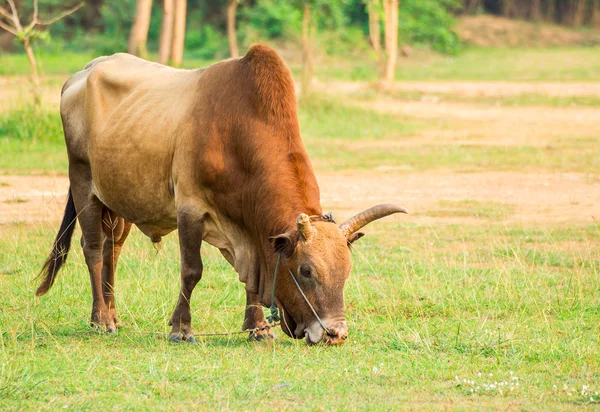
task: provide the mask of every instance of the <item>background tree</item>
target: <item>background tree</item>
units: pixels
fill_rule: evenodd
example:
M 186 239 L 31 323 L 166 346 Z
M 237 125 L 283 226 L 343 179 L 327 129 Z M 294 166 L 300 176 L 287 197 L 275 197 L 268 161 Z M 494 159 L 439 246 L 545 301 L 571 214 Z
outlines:
M 394 79 L 397 60 L 398 44 L 398 18 L 399 7 L 398 0 L 383 0 L 385 24 L 385 45 L 386 59 L 384 75 L 383 79 L 385 83 L 391 83 Z
M 514 0 L 503 0 L 502 5 L 502 13 L 504 17 L 511 17 L 512 10 L 513 8 L 513 4 Z
M 596 28 L 600 27 L 600 0 L 590 0 L 592 1 L 590 14 L 591 22 L 592 27 Z
M 377 63 L 380 74 L 380 80 L 383 85 L 388 85 L 394 80 L 398 54 L 398 21 L 399 5 L 398 0 L 383 0 L 383 8 L 380 0 L 369 0 L 367 5 L 369 16 L 369 31 L 372 44 L 377 56 Z M 380 30 L 381 11 L 383 11 L 384 27 L 384 50 L 381 49 Z
M 80 9 L 85 3 L 81 3 L 67 10 L 48 20 L 43 20 L 39 18 L 38 11 L 38 0 L 33 0 L 33 15 L 29 24 L 25 26 L 21 25 L 20 17 L 14 0 L 7 0 L 10 10 L 10 12 L 0 5 L 0 28 L 5 30 L 14 35 L 23 46 L 28 59 L 31 75 L 32 90 L 34 105 L 38 106 L 41 101 L 41 93 L 39 75 L 36 61 L 32 45 L 35 40 L 48 38 L 47 32 L 36 29 L 37 26 L 49 26 Z
M 185 40 L 186 20 L 187 5 L 186 0 L 174 0 L 174 15 L 173 36 L 171 50 L 171 59 L 173 66 L 178 67 L 181 65 L 182 61 Z
M 173 9 L 174 7 L 173 0 L 163 0 L 163 17 L 161 25 L 161 29 L 159 43 L 158 62 L 162 64 L 167 64 L 171 55 L 171 48 L 173 36 L 173 24 L 174 16 Z
M 464 11 L 468 14 L 472 14 L 477 13 L 481 5 L 482 1 L 483 0 L 465 0 L 464 9 Z
M 572 0 L 571 5 L 571 11 L 572 17 L 571 22 L 573 26 L 579 26 L 583 25 L 584 19 L 584 14 L 586 6 L 586 0 Z
M 541 8 L 541 0 L 533 0 L 531 1 L 531 5 L 530 18 L 534 21 L 540 21 L 542 17 Z
M 304 1 L 303 8 L 302 31 L 302 70 L 301 91 L 303 97 L 308 96 L 310 94 L 313 72 L 312 49 L 312 33 L 311 10 L 311 6 L 310 1 Z
M 130 34 L 128 45 L 128 52 L 143 58 L 147 58 L 147 45 L 148 31 L 150 23 L 152 4 L 152 0 L 137 0 L 136 5 L 136 9 L 134 21 Z
M 372 46 L 375 52 L 379 76 L 382 77 L 384 72 L 385 62 L 383 51 L 381 45 L 381 27 L 380 23 L 382 10 L 381 9 L 381 4 L 379 0 L 367 0 L 367 10 L 369 18 L 369 34 Z
M 237 42 L 236 21 L 236 13 L 239 2 L 239 0 L 228 0 L 227 9 L 227 29 L 230 57 L 239 57 L 239 51 Z

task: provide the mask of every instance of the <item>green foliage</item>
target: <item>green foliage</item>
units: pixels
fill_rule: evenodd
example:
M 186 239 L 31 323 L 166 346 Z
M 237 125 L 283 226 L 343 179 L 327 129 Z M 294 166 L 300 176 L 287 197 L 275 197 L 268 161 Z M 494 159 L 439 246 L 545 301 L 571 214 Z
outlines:
M 50 40 L 50 32 L 43 31 L 33 28 L 26 27 L 19 31 L 18 30 L 16 37 L 18 41 L 22 42 L 29 41 L 31 44 L 38 41 L 47 42 Z
M 280 38 L 287 38 L 296 36 L 301 32 L 302 12 L 301 7 L 292 3 L 287 1 L 269 0 L 260 0 L 252 7 L 241 7 L 239 12 L 240 20 L 240 27 L 247 25 L 263 37 L 271 39 Z
M 185 44 L 187 51 L 186 56 L 203 59 L 220 58 L 224 58 L 228 57 L 228 45 L 227 38 L 217 31 L 213 26 L 205 25 L 198 30 L 190 31 L 186 34 Z
M 456 0 L 401 0 L 400 10 L 399 27 L 401 35 L 407 42 L 418 45 L 429 45 L 435 50 L 447 54 L 454 55 L 458 53 L 460 49 L 460 40 L 457 35 L 452 29 L 455 22 L 452 12 L 458 9 L 460 2 Z
M 53 35 L 53 41 L 43 48 L 58 52 L 66 50 L 91 52 L 96 55 L 104 55 L 127 50 L 128 37 L 135 13 L 135 0 L 125 0 L 117 2 L 98 2 L 86 1 L 86 7 L 47 28 Z M 350 54 L 368 49 L 368 17 L 364 0 L 311 0 L 311 7 L 316 43 L 320 50 L 329 55 Z M 238 37 L 242 46 L 247 46 L 256 41 L 276 40 L 297 42 L 302 29 L 302 13 L 303 1 L 257 0 L 253 2 L 241 2 L 238 11 Z M 455 10 L 458 0 L 402 0 L 400 8 L 400 34 L 407 42 L 419 45 L 430 45 L 434 50 L 453 55 L 459 51 L 458 39 L 451 29 L 453 22 L 451 11 Z M 225 20 L 226 1 L 206 2 L 191 0 L 188 4 L 186 51 L 190 56 L 202 58 L 226 57 L 228 53 Z M 148 35 L 149 51 L 157 48 L 162 18 L 161 6 L 157 3 L 153 8 Z M 74 5 L 76 1 L 43 0 L 40 5 L 40 16 L 54 15 L 56 11 Z M 31 15 L 31 4 L 23 4 L 24 15 Z M 39 31 L 40 37 L 49 32 Z

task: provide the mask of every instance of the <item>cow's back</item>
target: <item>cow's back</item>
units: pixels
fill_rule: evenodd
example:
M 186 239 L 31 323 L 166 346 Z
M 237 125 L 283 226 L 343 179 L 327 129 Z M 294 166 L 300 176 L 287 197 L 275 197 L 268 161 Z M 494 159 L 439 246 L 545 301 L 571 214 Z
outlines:
M 64 84 L 61 100 L 61 112 L 70 162 L 89 163 L 93 179 L 94 194 L 106 205 L 142 228 L 146 224 L 158 223 L 167 232 L 174 229 L 176 214 L 172 190 L 171 164 L 177 135 L 184 133 L 190 122 L 186 120 L 194 97 L 193 90 L 202 71 L 179 70 L 146 61 L 127 54 L 117 54 L 112 56 L 95 59 Z

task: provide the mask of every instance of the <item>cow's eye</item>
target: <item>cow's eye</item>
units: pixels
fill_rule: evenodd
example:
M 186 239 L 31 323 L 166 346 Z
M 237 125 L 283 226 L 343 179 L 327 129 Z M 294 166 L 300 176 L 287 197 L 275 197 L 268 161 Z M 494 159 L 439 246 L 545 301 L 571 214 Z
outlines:
M 300 265 L 299 268 L 299 273 L 303 276 L 307 278 L 310 278 L 312 275 L 312 271 L 310 266 L 306 265 Z

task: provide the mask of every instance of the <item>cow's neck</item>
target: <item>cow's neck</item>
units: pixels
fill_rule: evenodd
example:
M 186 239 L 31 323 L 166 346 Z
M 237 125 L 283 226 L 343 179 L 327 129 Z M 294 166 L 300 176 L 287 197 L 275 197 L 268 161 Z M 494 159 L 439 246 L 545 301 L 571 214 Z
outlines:
M 260 284 L 257 289 L 262 295 L 264 304 L 266 295 L 265 290 L 270 290 L 273 275 L 277 258 L 269 238 L 283 233 L 296 234 L 296 219 L 299 214 L 318 215 L 322 214 L 318 184 L 305 150 L 301 144 L 295 145 L 290 144 L 290 151 L 279 153 L 276 159 L 271 158 L 269 165 L 265 165 L 265 172 L 256 185 L 247 189 L 246 193 L 251 198 L 247 205 L 252 207 L 245 208 L 245 220 L 257 245 L 260 262 Z
M 313 215 L 321 214 L 320 196 L 317 182 L 310 164 L 303 149 L 302 152 L 289 153 L 279 161 L 261 181 L 257 187 L 251 188 L 253 200 L 251 209 L 247 220 L 256 236 L 267 244 L 269 237 L 294 230 L 297 216 L 302 213 Z

